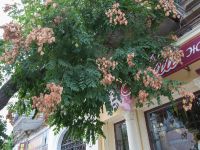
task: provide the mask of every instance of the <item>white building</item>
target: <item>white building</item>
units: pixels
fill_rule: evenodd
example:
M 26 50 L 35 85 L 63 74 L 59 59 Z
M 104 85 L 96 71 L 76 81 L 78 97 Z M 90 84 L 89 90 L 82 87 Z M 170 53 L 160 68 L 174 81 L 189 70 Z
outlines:
M 83 142 L 79 141 L 75 141 L 71 140 L 66 136 L 67 130 L 66 128 L 61 130 L 58 134 L 55 135 L 53 129 L 48 127 L 44 124 L 44 120 L 41 116 L 36 119 L 32 120 L 31 117 L 21 116 L 23 117 L 17 118 L 19 117 L 15 117 L 15 120 L 13 128 L 14 140 L 14 146 L 13 150 L 98 150 L 98 144 L 92 146 L 88 144 L 84 144 Z

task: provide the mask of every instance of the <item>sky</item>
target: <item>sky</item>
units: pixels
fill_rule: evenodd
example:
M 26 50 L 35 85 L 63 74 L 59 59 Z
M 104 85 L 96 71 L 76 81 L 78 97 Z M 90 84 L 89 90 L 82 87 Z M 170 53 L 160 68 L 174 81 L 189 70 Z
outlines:
M 7 14 L 3 12 L 3 8 L 5 4 L 12 4 L 16 2 L 18 3 L 21 1 L 19 0 L 0 0 L 0 26 L 1 26 L 5 24 L 10 22 L 11 20 L 11 18 L 7 16 Z M 5 132 L 9 135 L 12 131 L 12 127 L 10 123 L 7 123 L 7 132 Z M 4 109 L 0 111 L 0 115 L 4 117 L 5 120 L 5 118 L 7 113 L 7 109 L 5 107 Z M 0 38 L 2 38 L 2 37 L 3 32 L 1 28 L 0 30 Z M 11 99 L 10 102 L 12 102 L 16 101 L 16 99 Z

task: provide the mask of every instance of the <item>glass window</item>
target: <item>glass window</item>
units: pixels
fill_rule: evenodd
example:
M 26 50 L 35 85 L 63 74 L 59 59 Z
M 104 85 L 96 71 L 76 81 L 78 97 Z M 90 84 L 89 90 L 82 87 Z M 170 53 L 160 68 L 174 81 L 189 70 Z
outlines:
M 115 135 L 116 149 L 117 150 L 129 150 L 128 140 L 127 131 L 127 130 L 126 126 L 125 121 L 121 121 L 123 122 L 116 123 L 114 126 L 115 131 Z
M 198 143 L 200 143 L 200 95 L 196 95 L 196 99 L 193 103 L 193 105 L 192 110 L 185 112 L 183 108 L 182 107 L 182 99 L 176 101 L 174 105 L 170 104 L 167 104 L 163 106 L 149 111 L 145 113 L 146 117 L 147 125 L 149 133 L 149 138 L 152 150 L 198 150 Z

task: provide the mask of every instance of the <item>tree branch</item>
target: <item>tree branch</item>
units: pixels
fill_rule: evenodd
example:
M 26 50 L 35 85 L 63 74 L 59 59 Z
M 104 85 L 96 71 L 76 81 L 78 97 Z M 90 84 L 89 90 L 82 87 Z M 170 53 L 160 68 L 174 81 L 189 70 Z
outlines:
M 2 110 L 7 104 L 10 99 L 19 89 L 16 84 L 11 77 L 1 88 L 0 91 L 0 110 Z

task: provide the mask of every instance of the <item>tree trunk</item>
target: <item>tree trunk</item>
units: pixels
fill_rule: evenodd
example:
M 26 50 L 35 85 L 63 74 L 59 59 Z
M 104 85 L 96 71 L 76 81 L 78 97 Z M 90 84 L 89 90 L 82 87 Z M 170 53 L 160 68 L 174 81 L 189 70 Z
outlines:
M 14 83 L 12 78 L 11 78 L 1 87 L 0 92 L 0 110 L 2 110 L 7 104 L 10 99 L 19 89 L 19 87 L 18 89 L 16 83 Z

